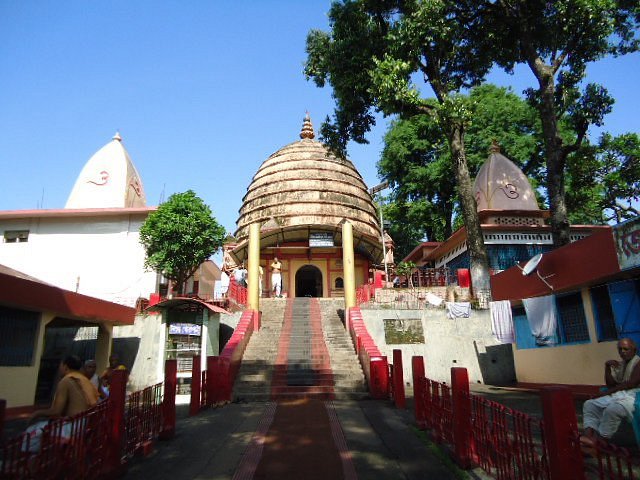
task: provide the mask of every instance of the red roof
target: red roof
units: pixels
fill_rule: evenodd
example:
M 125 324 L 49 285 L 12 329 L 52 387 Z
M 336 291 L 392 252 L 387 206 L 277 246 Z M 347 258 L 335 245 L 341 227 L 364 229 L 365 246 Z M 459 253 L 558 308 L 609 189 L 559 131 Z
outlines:
M 49 311 L 61 316 L 84 321 L 98 323 L 110 323 L 118 325 L 130 325 L 134 323 L 135 309 L 107 301 L 65 290 L 3 266 L 0 270 L 0 304 L 11 307 L 35 311 Z
M 10 210 L 0 211 L 0 219 L 27 218 L 60 217 L 83 217 L 106 216 L 147 214 L 157 210 L 157 207 L 118 208 L 97 208 L 75 209 L 45 209 L 23 210 Z
M 528 275 L 523 275 L 522 269 L 524 265 L 512 267 L 491 277 L 492 294 L 493 300 L 517 300 L 556 293 L 577 290 L 583 287 L 597 284 L 619 273 L 620 269 L 611 227 L 605 226 L 597 227 L 591 225 L 592 235 L 544 254 L 535 271 Z M 539 278 L 538 274 L 545 279 L 553 287 L 553 291 Z

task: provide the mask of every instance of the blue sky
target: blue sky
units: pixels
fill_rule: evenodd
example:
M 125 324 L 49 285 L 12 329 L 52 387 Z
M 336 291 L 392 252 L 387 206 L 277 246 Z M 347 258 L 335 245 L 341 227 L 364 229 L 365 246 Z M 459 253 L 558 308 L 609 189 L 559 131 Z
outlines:
M 192 188 L 211 208 L 221 225 L 233 232 L 241 200 L 257 168 L 272 152 L 297 139 L 306 109 L 310 112 L 315 127 L 334 109 L 329 88 L 318 89 L 302 75 L 306 34 L 313 28 L 326 29 L 330 1 L 259 0 L 229 1 L 145 1 L 139 0 L 63 1 L 0 0 L 0 210 L 63 207 L 79 172 L 88 159 L 118 131 L 141 176 L 149 205 L 156 205 L 161 197 Z M 589 80 L 604 83 L 617 100 L 613 113 L 607 117 L 605 129 L 615 133 L 640 132 L 638 81 L 640 74 L 640 55 L 604 61 L 589 68 Z M 367 146 L 351 145 L 348 154 L 370 187 L 378 182 L 375 165 L 381 150 L 386 121 L 381 119 Z M 531 74 L 522 68 L 514 77 L 497 72 L 489 80 L 502 85 L 512 85 L 517 93 L 534 81 Z

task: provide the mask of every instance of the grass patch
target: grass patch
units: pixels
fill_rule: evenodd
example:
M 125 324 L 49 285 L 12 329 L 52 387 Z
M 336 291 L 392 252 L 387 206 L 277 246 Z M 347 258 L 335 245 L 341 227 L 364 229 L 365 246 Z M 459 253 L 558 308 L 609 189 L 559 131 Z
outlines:
M 435 443 L 430 440 L 426 431 L 421 430 L 414 426 L 411 427 L 414 433 L 427 448 L 427 450 L 437 458 L 454 474 L 455 478 L 462 480 L 467 480 L 472 478 L 466 471 L 462 469 Z

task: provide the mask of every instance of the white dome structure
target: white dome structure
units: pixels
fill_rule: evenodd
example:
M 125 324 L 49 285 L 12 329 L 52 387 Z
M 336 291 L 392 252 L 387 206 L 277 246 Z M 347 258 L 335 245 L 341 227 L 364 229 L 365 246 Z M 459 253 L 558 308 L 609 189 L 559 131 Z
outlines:
M 141 179 L 128 153 L 124 147 L 120 136 L 117 132 L 111 141 L 94 154 L 84 166 L 68 198 L 65 208 L 70 209 L 103 208 L 133 208 L 146 206 L 146 199 Z
M 483 164 L 478 173 L 474 185 L 474 190 L 478 211 L 491 210 L 538 211 L 539 208 L 535 194 L 528 179 L 516 165 L 501 153 L 498 144 L 493 144 L 488 160 Z

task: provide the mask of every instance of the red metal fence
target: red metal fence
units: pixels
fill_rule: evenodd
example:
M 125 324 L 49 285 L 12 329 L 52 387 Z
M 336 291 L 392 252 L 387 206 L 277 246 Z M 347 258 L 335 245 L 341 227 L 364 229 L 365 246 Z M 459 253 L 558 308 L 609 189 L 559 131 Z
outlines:
M 111 378 L 110 398 L 89 410 L 75 416 L 51 420 L 34 434 L 24 433 L 0 444 L 0 479 L 81 479 L 120 475 L 124 469 L 125 463 L 136 453 L 148 454 L 155 440 L 164 433 L 164 438 L 169 438 L 175 429 L 175 360 L 169 360 L 166 367 L 165 394 L 163 399 L 163 383 L 154 385 L 133 393 L 125 400 L 126 371 L 116 371 Z M 174 414 L 165 415 L 171 408 Z
M 239 285 L 232 276 L 229 281 L 229 286 L 227 292 L 227 298 L 234 301 L 237 304 L 243 306 L 247 304 L 247 288 Z
M 543 417 L 540 419 L 470 393 L 467 372 L 465 368 L 452 368 L 451 386 L 425 377 L 423 357 L 412 357 L 415 416 L 417 427 L 430 430 L 434 440 L 448 448 L 458 464 L 464 468 L 478 466 L 499 480 L 630 479 L 640 479 L 640 471 L 627 450 L 602 442 L 590 456 L 585 456 L 580 447 L 577 420 L 573 398 L 569 389 L 560 387 L 549 387 L 541 391 Z

